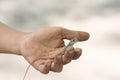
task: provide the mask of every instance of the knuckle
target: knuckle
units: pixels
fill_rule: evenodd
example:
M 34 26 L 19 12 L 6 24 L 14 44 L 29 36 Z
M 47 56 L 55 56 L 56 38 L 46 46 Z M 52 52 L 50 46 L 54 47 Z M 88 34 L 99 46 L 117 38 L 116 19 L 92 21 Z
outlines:
M 48 71 L 40 71 L 44 74 L 48 74 L 50 72 Z
M 71 59 L 65 59 L 63 62 L 64 65 L 70 63 L 71 61 Z
M 61 69 L 57 71 L 58 73 L 62 71 L 62 69 Z
M 57 31 L 60 32 L 62 32 L 64 28 L 62 27 L 57 27 Z
M 55 71 L 57 72 L 61 72 L 62 71 L 62 67 L 60 68 L 59 68 Z

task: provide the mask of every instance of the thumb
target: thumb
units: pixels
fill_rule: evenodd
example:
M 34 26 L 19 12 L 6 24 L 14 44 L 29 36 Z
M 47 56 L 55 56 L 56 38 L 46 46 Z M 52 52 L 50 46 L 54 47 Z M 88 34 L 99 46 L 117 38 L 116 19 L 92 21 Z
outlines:
M 65 29 L 62 30 L 63 38 L 63 39 L 67 39 L 72 40 L 70 39 L 76 38 L 80 41 L 84 41 L 89 39 L 89 35 L 90 36 L 88 32 L 78 31 L 76 31 Z

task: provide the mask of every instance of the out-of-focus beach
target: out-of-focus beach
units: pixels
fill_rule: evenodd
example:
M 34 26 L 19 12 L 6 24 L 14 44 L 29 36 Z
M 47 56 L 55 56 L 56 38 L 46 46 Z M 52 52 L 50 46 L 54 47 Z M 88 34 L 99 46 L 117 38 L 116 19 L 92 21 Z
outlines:
M 27 75 L 25 80 L 120 80 L 120 0 L 43 0 L 10 0 L 0 0 L 0 21 L 6 24 L 15 29 L 23 31 L 34 31 L 40 28 L 47 26 L 61 26 L 70 29 L 75 30 L 86 31 L 90 33 L 90 38 L 88 41 L 75 44 L 75 47 L 81 47 L 83 50 L 82 56 L 77 60 L 73 61 L 69 64 L 64 66 L 63 72 L 59 73 L 55 73 L 51 72 L 47 75 L 44 75 L 36 70 L 32 67 L 30 67 L 30 69 Z M 0 54 L 0 80 L 22 80 L 23 76 L 28 65 L 27 61 L 22 57 L 21 56 L 13 55 L 8 55 Z M 65 42 L 68 43 L 68 41 Z

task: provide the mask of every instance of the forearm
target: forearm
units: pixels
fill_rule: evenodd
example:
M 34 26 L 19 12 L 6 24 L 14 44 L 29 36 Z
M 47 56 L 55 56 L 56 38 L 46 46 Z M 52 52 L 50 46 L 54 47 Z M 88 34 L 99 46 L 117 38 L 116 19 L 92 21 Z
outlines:
M 20 54 L 19 49 L 19 45 L 21 41 L 21 40 L 26 33 L 18 31 L 15 30 L 8 27 L 4 24 L 0 22 L 0 53 L 5 53 L 16 54 Z

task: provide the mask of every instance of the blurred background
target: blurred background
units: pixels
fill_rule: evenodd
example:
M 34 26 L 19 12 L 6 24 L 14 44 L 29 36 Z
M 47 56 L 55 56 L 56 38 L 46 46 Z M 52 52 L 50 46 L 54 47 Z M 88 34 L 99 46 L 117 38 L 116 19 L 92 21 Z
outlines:
M 47 75 L 44 75 L 36 70 L 32 67 L 30 67 L 30 69 L 27 75 L 25 80 L 120 80 L 120 0 L 0 0 L 0 21 L 15 29 L 17 29 L 23 31 L 34 31 L 40 28 L 47 26 L 62 26 L 69 29 L 76 30 L 86 31 L 90 33 L 91 37 L 87 42 L 76 43 L 75 47 L 80 47 L 83 49 L 83 53 L 80 59 L 71 62 L 70 64 L 66 65 L 61 73 L 55 73 L 51 72 Z M 27 61 L 22 57 L 14 55 L 8 55 L 0 54 L 0 80 L 22 80 L 23 76 L 28 65 Z

